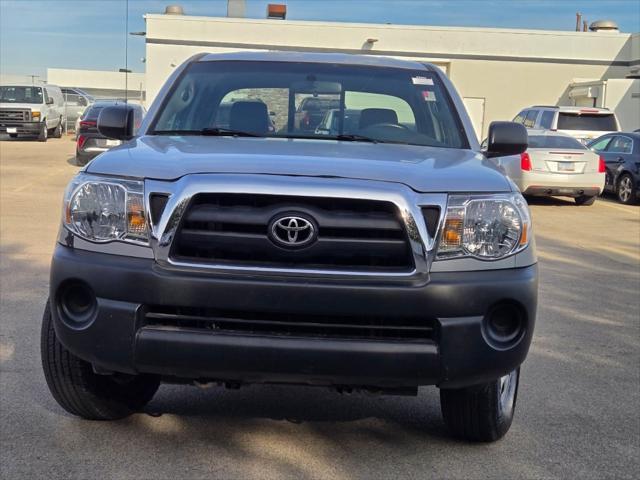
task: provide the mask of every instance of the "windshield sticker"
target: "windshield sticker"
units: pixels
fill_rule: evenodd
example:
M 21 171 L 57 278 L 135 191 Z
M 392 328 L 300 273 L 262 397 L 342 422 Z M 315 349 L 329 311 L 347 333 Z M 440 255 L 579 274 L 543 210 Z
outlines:
M 434 102 L 436 101 L 436 96 L 434 91 L 427 90 L 423 90 L 422 93 L 423 98 L 425 101 Z
M 412 83 L 415 85 L 434 85 L 433 79 L 421 76 L 414 76 L 416 77 L 412 77 Z

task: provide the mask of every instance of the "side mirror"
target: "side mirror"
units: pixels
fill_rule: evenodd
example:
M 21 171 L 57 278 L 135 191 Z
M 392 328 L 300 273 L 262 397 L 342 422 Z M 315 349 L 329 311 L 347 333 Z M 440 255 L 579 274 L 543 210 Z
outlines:
M 48 97 L 46 101 L 47 106 L 48 105 L 50 105 L 54 104 L 54 99 L 52 97 Z
M 116 105 L 103 108 L 100 113 L 97 122 L 97 128 L 99 132 L 107 138 L 121 140 L 129 140 L 135 136 L 134 131 L 134 109 L 127 105 Z
M 516 155 L 525 152 L 528 146 L 528 136 L 526 128 L 521 124 L 513 122 L 499 121 L 495 121 L 490 124 L 487 140 L 487 145 L 485 155 L 488 158 L 512 155 Z

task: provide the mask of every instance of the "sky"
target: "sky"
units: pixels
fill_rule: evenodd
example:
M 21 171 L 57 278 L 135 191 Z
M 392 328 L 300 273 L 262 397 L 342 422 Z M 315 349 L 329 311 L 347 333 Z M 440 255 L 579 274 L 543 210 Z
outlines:
M 128 9 L 126 0 L 0 0 L 0 73 L 46 76 L 46 68 L 72 68 L 116 71 L 125 66 L 125 50 L 128 58 L 128 69 L 139 72 L 144 71 L 144 38 L 126 35 L 127 31 L 145 31 L 143 15 L 147 13 L 163 13 L 165 5 L 179 3 L 188 15 L 226 16 L 227 0 L 128 0 Z M 615 20 L 623 32 L 640 32 L 640 0 L 246 0 L 246 16 L 254 18 L 265 18 L 267 3 L 286 3 L 288 20 L 307 20 L 449 26 L 461 26 L 571 30 L 575 29 L 575 13 L 579 11 L 588 22 L 604 18 Z

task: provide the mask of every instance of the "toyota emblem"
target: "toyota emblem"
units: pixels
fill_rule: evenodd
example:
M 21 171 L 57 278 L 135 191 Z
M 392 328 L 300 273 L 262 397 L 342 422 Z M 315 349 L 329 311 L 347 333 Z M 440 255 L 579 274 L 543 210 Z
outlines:
M 299 215 L 283 215 L 277 217 L 272 220 L 269 231 L 272 240 L 277 246 L 292 248 L 299 248 L 308 245 L 317 239 L 317 229 L 314 224 L 313 220 L 305 218 Z

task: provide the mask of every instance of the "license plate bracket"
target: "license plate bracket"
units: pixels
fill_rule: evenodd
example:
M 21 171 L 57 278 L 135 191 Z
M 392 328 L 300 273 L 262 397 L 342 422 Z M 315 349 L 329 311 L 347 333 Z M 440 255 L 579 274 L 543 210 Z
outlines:
M 575 166 L 573 162 L 558 162 L 558 171 L 561 172 L 574 172 L 575 170 Z

